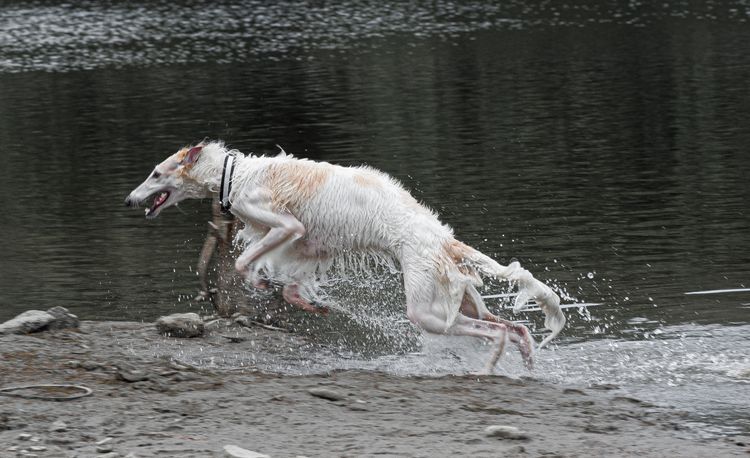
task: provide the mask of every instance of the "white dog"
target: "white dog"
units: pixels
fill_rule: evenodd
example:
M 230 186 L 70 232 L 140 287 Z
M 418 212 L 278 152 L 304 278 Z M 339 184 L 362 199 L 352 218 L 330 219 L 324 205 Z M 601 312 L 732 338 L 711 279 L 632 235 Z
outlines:
M 326 311 L 315 303 L 315 281 L 332 268 L 350 269 L 372 262 L 399 266 L 403 273 L 407 318 L 429 333 L 472 336 L 493 340 L 497 344 L 486 368 L 491 374 L 509 339 L 517 345 L 527 365 L 531 367 L 534 342 L 525 326 L 501 319 L 489 312 L 476 288 L 482 285 L 480 274 L 517 283 L 519 290 L 514 309 L 519 312 L 533 298 L 546 314 L 545 326 L 553 332 L 540 343 L 540 348 L 561 332 L 566 320 L 559 306 L 559 296 L 516 263 L 503 266 L 476 250 L 456 240 L 450 227 L 441 223 L 436 214 L 421 204 L 392 177 L 368 167 L 346 167 L 296 158 L 282 153 L 275 157 L 244 156 L 217 141 L 181 149 L 157 166 L 147 179 L 128 196 L 125 204 L 133 206 L 155 196 L 152 206 L 146 210 L 146 218 L 154 218 L 165 208 L 188 198 L 206 198 L 218 192 L 224 209 L 230 211 L 245 224 L 244 237 L 248 242 L 236 262 L 236 269 L 260 288 L 270 280 L 284 283 L 283 295 L 287 301 L 309 311 Z

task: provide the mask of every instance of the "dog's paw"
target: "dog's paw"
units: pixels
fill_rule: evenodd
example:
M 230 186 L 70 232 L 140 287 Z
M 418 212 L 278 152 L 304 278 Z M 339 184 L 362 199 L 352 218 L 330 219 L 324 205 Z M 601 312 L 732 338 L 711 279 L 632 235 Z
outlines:
M 317 302 L 313 301 L 311 304 L 313 308 L 311 311 L 314 313 L 317 313 L 325 316 L 329 314 L 330 310 L 329 307 Z
M 256 289 L 264 291 L 268 290 L 271 286 L 271 282 L 266 279 L 260 278 L 255 278 L 251 280 L 251 285 Z

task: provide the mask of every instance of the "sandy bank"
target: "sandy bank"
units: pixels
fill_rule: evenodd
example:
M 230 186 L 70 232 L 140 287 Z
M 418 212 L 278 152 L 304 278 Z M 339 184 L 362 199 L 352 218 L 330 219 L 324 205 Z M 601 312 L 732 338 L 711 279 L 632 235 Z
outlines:
M 275 457 L 314 456 L 639 456 L 747 456 L 750 449 L 736 438 L 703 443 L 684 437 L 681 413 L 622 396 L 604 387 L 565 387 L 541 383 L 532 379 L 516 380 L 498 376 L 399 377 L 375 372 L 351 371 L 309 376 L 280 376 L 247 370 L 207 370 L 180 363 L 180 348 L 187 343 L 159 336 L 151 324 L 83 322 L 79 331 L 55 331 L 23 336 L 0 336 L 0 387 L 41 383 L 69 383 L 91 387 L 93 395 L 72 401 L 60 402 L 0 396 L 0 456 L 80 457 L 223 456 L 224 445 L 231 444 Z M 297 336 L 253 327 L 240 343 L 226 339 L 227 329 L 211 331 L 207 337 L 191 340 L 187 345 L 209 345 L 230 352 L 247 352 L 250 345 L 294 345 Z M 508 425 L 520 428 L 529 439 L 499 439 L 484 432 L 489 425 Z

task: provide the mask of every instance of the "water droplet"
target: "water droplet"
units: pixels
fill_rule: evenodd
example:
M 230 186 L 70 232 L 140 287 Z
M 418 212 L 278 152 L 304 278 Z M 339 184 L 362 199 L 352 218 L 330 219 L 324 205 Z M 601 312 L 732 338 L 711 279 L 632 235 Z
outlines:
M 593 279 L 594 277 L 594 273 L 592 272 L 588 272 L 587 276 L 589 279 Z

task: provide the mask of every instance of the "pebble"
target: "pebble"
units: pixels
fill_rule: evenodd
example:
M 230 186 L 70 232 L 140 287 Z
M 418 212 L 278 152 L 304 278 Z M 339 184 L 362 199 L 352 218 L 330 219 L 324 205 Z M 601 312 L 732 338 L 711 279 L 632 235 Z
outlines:
M 150 375 L 144 371 L 136 370 L 131 370 L 124 368 L 120 368 L 117 372 L 117 378 L 121 380 L 125 381 L 129 383 L 133 383 L 148 380 Z
M 227 445 L 223 447 L 225 457 L 234 458 L 269 458 L 271 456 L 252 451 L 233 445 Z
M 199 315 L 195 313 L 179 313 L 161 317 L 156 322 L 156 328 L 161 334 L 173 337 L 197 337 L 203 335 L 205 331 L 204 324 Z
M 108 453 L 113 451 L 113 447 L 110 443 L 106 443 L 101 445 L 97 445 L 96 449 L 97 453 L 103 454 L 104 453 Z
M 62 421 L 59 420 L 52 423 L 49 429 L 50 432 L 62 432 L 67 431 L 68 428 L 66 424 Z
M 17 436 L 17 438 L 18 440 L 23 441 L 27 441 L 31 439 L 32 437 L 32 435 L 28 433 L 22 433 Z
M 79 364 L 79 368 L 80 367 L 87 371 L 93 371 L 98 369 L 101 368 L 101 364 L 100 364 L 96 362 L 87 360 Z
M 503 425 L 491 425 L 486 428 L 485 431 L 488 436 L 497 438 L 501 439 L 522 440 L 526 440 L 530 439 L 529 435 L 516 427 Z
M 48 325 L 47 329 L 51 330 L 56 329 L 74 329 L 79 328 L 80 322 L 77 316 L 70 313 L 65 307 L 57 306 L 47 310 L 47 313 L 53 316 L 54 320 Z
M 345 399 L 346 395 L 340 392 L 329 389 L 327 388 L 317 387 L 308 389 L 308 393 L 313 396 L 331 401 L 339 401 Z

